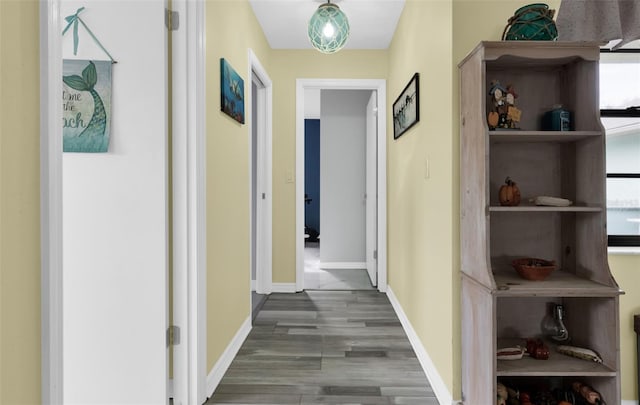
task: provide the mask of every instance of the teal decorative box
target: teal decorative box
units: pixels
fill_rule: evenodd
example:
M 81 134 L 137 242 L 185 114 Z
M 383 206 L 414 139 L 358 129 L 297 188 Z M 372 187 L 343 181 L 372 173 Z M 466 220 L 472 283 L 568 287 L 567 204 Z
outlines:
M 572 131 L 571 115 L 570 111 L 562 108 L 562 106 L 554 106 L 554 109 L 545 113 L 542 119 L 542 129 L 546 131 Z

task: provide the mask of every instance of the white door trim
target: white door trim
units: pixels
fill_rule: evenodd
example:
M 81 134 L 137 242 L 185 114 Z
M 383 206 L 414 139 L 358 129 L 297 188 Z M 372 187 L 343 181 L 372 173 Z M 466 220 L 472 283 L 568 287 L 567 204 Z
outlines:
M 378 140 L 377 168 L 378 172 L 377 184 L 378 190 L 377 224 L 378 254 L 378 290 L 386 293 L 387 285 L 387 242 L 386 211 L 387 207 L 386 190 L 386 80 L 382 79 L 297 79 L 296 84 L 296 204 L 296 228 L 295 232 L 296 244 L 296 290 L 301 292 L 304 288 L 304 104 L 305 89 L 358 90 L 375 90 L 377 94 L 378 112 L 377 116 Z
M 253 51 L 248 49 L 248 77 L 256 76 L 262 84 L 257 90 L 257 107 L 258 111 L 257 134 L 257 176 L 256 236 L 256 292 L 260 294 L 270 294 L 272 290 L 272 110 L 272 81 L 261 63 Z M 246 104 L 248 111 L 247 116 L 253 119 L 252 102 L 253 92 L 249 89 L 249 96 Z M 248 132 L 250 149 L 249 156 L 251 156 L 252 125 L 248 125 Z M 253 172 L 250 167 L 250 177 Z M 248 162 L 251 166 L 251 157 Z M 249 186 L 253 183 L 251 179 Z M 264 199 L 261 197 L 264 192 Z
M 63 404 L 63 364 L 62 307 L 63 303 L 62 288 L 62 154 L 62 108 L 60 94 L 62 94 L 62 54 L 60 8 L 60 0 L 49 0 L 40 2 L 40 136 L 41 246 L 41 376 L 42 404 Z
M 172 66 L 173 70 L 173 145 L 173 260 L 174 324 L 181 329 L 180 343 L 174 347 L 173 388 L 174 404 L 199 405 L 206 401 L 206 216 L 206 194 L 205 175 L 206 171 L 205 102 L 205 1 L 173 0 L 172 9 L 180 14 L 180 28 L 172 32 L 173 46 Z
M 377 242 L 376 238 L 377 234 L 376 227 L 376 208 L 378 197 L 376 179 L 375 174 L 377 174 L 377 116 L 378 112 L 376 101 L 377 95 L 373 91 L 367 103 L 366 112 L 366 155 L 365 159 L 366 171 L 365 188 L 366 192 L 366 204 L 365 208 L 366 224 L 365 236 L 366 240 L 365 247 L 366 268 L 372 285 L 377 286 L 377 262 L 376 258 Z

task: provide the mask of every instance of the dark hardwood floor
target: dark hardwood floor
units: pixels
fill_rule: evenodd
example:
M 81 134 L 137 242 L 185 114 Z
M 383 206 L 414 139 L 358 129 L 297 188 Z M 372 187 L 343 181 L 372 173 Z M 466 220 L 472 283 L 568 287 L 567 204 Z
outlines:
M 254 322 L 253 329 L 212 397 L 206 404 L 373 404 L 385 404 L 438 405 L 437 401 L 397 317 L 386 295 L 373 291 L 309 291 L 296 294 L 273 294 L 269 296 Z

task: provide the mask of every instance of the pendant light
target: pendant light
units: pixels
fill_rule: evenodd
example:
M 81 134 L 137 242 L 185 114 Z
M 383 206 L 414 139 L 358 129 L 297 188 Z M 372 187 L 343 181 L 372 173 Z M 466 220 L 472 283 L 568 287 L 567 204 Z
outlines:
M 347 16 L 343 13 L 337 5 L 333 4 L 328 0 L 327 3 L 320 5 L 309 21 L 308 28 L 308 35 L 312 45 L 319 51 L 326 54 L 331 54 L 336 52 L 343 48 L 347 41 L 350 29 Z

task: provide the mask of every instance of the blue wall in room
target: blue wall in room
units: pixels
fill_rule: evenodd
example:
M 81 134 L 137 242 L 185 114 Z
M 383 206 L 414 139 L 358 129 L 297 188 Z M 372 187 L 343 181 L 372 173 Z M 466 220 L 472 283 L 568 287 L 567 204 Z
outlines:
M 319 234 L 320 230 L 320 119 L 305 119 L 305 194 L 313 200 L 309 204 L 305 204 L 305 225 L 316 230 Z

